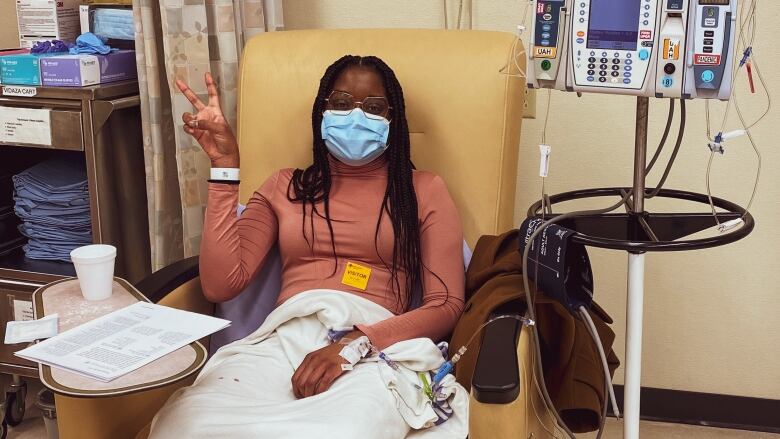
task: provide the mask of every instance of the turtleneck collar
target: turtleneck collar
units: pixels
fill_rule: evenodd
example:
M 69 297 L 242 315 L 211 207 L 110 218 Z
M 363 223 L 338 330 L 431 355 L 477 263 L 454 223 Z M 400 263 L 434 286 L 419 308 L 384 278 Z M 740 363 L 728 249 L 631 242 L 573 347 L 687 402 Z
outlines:
M 386 167 L 387 163 L 387 159 L 385 154 L 383 154 L 371 162 L 367 164 L 359 166 L 353 166 L 345 164 L 334 157 L 330 154 L 328 154 L 328 159 L 331 173 L 335 175 L 373 175 L 381 173 Z

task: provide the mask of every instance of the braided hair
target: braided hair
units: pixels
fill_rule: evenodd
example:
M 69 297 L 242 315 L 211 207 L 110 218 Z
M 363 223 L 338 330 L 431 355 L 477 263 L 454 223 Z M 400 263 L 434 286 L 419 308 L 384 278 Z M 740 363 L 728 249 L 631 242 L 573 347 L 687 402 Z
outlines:
M 308 218 L 313 240 L 314 232 L 314 215 L 324 217 L 328 226 L 334 261 L 334 275 L 338 262 L 330 213 L 329 197 L 331 186 L 331 177 L 327 148 L 321 134 L 321 126 L 327 98 L 337 77 L 348 67 L 357 66 L 371 68 L 381 76 L 391 110 L 389 117 L 391 121 L 388 142 L 389 148 L 384 152 L 388 162 L 387 186 L 378 215 L 375 239 L 378 254 L 378 239 L 381 221 L 384 214 L 389 216 L 393 228 L 394 240 L 391 264 L 382 261 L 391 274 L 392 291 L 399 301 L 398 308 L 407 310 L 415 304 L 421 303 L 421 285 L 423 264 L 421 258 L 417 200 L 412 177 L 413 165 L 411 161 L 409 132 L 402 89 L 393 71 L 379 57 L 346 55 L 327 68 L 320 82 L 318 93 L 312 109 L 313 164 L 305 169 L 295 169 L 288 188 L 288 200 L 302 204 L 303 216 L 302 231 L 307 244 L 312 248 L 306 233 L 307 204 L 312 208 Z M 406 277 L 402 290 L 398 272 L 405 272 Z M 324 212 L 320 214 L 316 204 L 321 202 Z

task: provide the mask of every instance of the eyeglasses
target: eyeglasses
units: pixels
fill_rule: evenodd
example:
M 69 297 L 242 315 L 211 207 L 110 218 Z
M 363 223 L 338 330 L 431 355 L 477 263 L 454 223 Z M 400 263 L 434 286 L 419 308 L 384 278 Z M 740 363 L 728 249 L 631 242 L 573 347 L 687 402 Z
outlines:
M 330 110 L 336 114 L 345 116 L 351 113 L 356 108 L 361 108 L 368 118 L 388 118 L 390 107 L 386 97 L 367 97 L 361 102 L 356 100 L 350 93 L 339 91 L 332 91 L 328 98 L 324 99 L 327 102 L 326 109 Z

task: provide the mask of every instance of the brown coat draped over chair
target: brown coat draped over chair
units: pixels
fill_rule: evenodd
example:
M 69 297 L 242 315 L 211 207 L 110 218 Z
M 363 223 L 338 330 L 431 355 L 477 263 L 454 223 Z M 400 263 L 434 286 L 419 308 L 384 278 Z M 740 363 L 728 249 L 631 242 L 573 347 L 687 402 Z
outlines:
M 598 351 L 584 323 L 569 313 L 564 306 L 541 293 L 535 295 L 536 322 L 540 337 L 544 378 L 553 403 L 570 429 L 575 432 L 595 431 L 600 424 L 602 409 L 605 399 L 605 380 Z M 496 309 L 510 302 L 519 301 L 525 306 L 525 297 L 522 275 L 522 256 L 518 249 L 518 230 L 513 230 L 498 236 L 484 236 L 479 239 L 467 272 L 466 294 L 467 300 L 465 311 L 454 332 L 450 346 L 453 351 L 466 344 L 478 327 L 485 322 Z M 618 367 L 619 361 L 612 348 L 614 333 L 608 326 L 613 320 L 595 303 L 590 311 L 606 354 L 611 374 Z M 480 348 L 475 342 L 456 365 L 456 376 L 459 382 L 469 390 Z

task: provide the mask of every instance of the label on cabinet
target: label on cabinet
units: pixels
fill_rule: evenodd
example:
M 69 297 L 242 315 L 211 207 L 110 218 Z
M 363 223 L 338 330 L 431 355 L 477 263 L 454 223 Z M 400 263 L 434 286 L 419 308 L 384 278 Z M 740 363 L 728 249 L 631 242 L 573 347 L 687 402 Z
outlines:
M 15 86 L 2 86 L 2 94 L 5 96 L 31 97 L 37 96 L 37 87 L 25 86 Z
M 27 321 L 34 320 L 34 316 L 32 302 L 28 301 L 13 299 L 13 315 L 15 321 Z
M 11 107 L 0 107 L 0 142 L 9 143 L 16 143 L 52 146 L 51 118 L 51 110 L 45 109 L 15 108 Z

